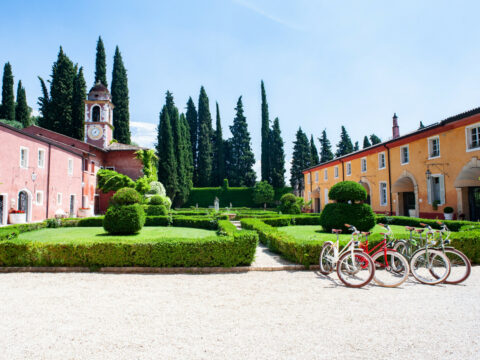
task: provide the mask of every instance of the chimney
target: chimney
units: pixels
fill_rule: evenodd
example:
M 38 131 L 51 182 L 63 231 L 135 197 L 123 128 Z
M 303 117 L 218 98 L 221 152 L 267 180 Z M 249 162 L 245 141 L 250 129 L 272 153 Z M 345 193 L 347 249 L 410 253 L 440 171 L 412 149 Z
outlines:
M 393 139 L 398 138 L 400 136 L 398 122 L 398 118 L 395 112 L 393 118 L 393 122 L 392 131 Z

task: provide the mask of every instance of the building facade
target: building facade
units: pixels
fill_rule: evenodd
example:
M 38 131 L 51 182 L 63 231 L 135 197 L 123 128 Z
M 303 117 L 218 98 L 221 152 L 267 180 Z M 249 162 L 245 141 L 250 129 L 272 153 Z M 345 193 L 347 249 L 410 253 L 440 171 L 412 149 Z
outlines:
M 366 189 L 369 202 L 375 212 L 396 215 L 443 219 L 443 208 L 449 206 L 454 208 L 456 218 L 480 220 L 480 108 L 457 115 L 405 135 L 400 136 L 397 116 L 393 117 L 392 139 L 305 170 L 304 175 L 305 186 L 304 197 L 306 201 L 312 200 L 313 211 L 320 212 L 328 201 L 328 190 L 337 182 L 347 180 L 358 182 Z

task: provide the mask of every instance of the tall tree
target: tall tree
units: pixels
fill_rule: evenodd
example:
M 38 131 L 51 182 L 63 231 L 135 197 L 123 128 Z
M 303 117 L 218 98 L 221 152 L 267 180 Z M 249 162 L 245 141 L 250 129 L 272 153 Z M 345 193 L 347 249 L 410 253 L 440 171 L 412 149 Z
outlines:
M 232 135 L 231 147 L 233 161 L 232 176 L 229 180 L 231 185 L 236 186 L 243 186 L 254 187 L 256 180 L 256 175 L 253 166 L 255 163 L 254 155 L 251 149 L 251 138 L 248 129 L 246 118 L 244 115 L 242 96 L 240 96 L 237 102 L 236 111 L 236 115 L 234 119 L 233 124 L 230 128 Z
M 95 79 L 95 83 L 99 82 L 108 87 L 108 85 L 106 73 L 106 55 L 104 45 L 101 37 L 99 36 L 97 43 L 96 50 L 96 58 Z
M 372 145 L 378 144 L 382 142 L 382 141 L 377 135 L 373 134 L 371 135 L 370 136 L 370 140 Z
M 271 185 L 275 188 L 285 187 L 285 163 L 284 144 L 283 140 L 281 136 L 281 132 L 278 118 L 275 118 L 272 128 L 270 132 L 270 144 L 271 148 L 270 165 Z
M 22 124 L 23 127 L 26 127 L 30 125 L 30 110 L 27 104 L 26 93 L 25 89 L 22 84 L 19 80 L 17 90 L 17 101 L 16 105 L 15 112 L 16 121 Z
M 363 143 L 363 149 L 365 149 L 371 146 L 371 144 L 367 136 L 364 136 Z
M 301 192 L 304 188 L 304 177 L 302 171 L 307 168 L 311 166 L 311 151 L 309 142 L 307 137 L 300 127 L 296 134 L 296 138 L 294 144 L 292 163 L 290 174 L 291 174 L 290 181 L 291 186 Z
M 313 135 L 311 135 L 310 143 L 311 159 L 311 164 L 314 165 L 319 163 L 319 155 L 315 144 L 314 141 Z
M 39 80 L 41 85 L 42 91 L 42 96 L 39 97 L 37 103 L 39 106 L 40 118 L 39 116 L 38 125 L 40 126 L 47 129 L 51 128 L 49 113 L 50 98 L 49 94 L 48 89 L 44 80 L 40 77 L 38 77 Z
M 193 185 L 193 158 L 192 149 L 190 141 L 190 131 L 188 122 L 184 113 L 180 114 L 180 119 L 182 126 L 182 130 L 183 132 L 182 137 L 184 149 L 184 160 L 186 164 L 187 175 L 187 179 L 186 183 L 188 184 L 188 188 L 189 192 Z
M 209 105 L 209 100 L 203 85 L 200 90 L 198 110 L 198 122 L 199 126 L 198 143 L 197 174 L 197 184 L 195 185 L 202 187 L 211 186 L 212 176 L 212 155 L 213 151 L 212 146 L 212 120 Z
M 342 126 L 341 129 L 340 140 L 337 146 L 336 156 L 339 157 L 350 153 L 354 151 L 354 147 L 352 143 L 351 139 L 344 126 Z
M 358 151 L 359 149 L 359 143 L 357 140 L 354 145 L 353 151 Z
M 115 108 L 113 112 L 113 123 L 114 129 L 113 136 L 119 143 L 130 144 L 131 142 L 131 137 L 129 121 L 129 96 L 127 72 L 125 68 L 121 54 L 117 45 L 115 51 L 112 75 L 111 93 L 112 97 L 112 103 L 114 104 Z
M 173 200 L 177 190 L 177 175 L 175 151 L 173 135 L 169 114 L 169 112 L 165 104 L 160 114 L 160 118 L 157 135 L 156 154 L 159 159 L 158 166 L 158 179 L 165 187 L 167 195 Z
M 224 143 L 218 102 L 216 104 L 216 125 L 214 137 L 213 162 L 213 186 L 221 186 L 226 175 L 225 170 L 225 164 Z
M 261 129 L 261 180 L 271 182 L 270 165 L 270 146 L 269 142 L 270 128 L 269 112 L 265 89 L 263 79 L 261 82 L 261 114 L 262 118 Z
M 15 120 L 15 109 L 14 86 L 14 79 L 11 65 L 8 61 L 4 66 L 2 82 L 2 100 L 0 108 L 0 118 L 8 120 Z
M 187 103 L 186 114 L 186 119 L 188 123 L 189 127 L 190 135 L 190 140 L 192 157 L 193 167 L 193 182 L 195 186 L 198 182 L 198 168 L 197 164 L 198 152 L 198 116 L 196 108 L 194 102 L 190 96 Z
M 73 85 L 72 106 L 72 131 L 71 136 L 75 138 L 84 141 L 84 130 L 85 108 L 86 90 L 86 82 L 84 78 L 83 72 L 83 68 L 81 66 L 80 68 L 75 76 Z
M 333 159 L 334 157 L 334 153 L 333 155 L 331 144 L 327 136 L 325 128 L 322 132 L 322 136 L 318 139 L 320 143 L 321 150 L 320 155 L 320 163 L 324 163 Z

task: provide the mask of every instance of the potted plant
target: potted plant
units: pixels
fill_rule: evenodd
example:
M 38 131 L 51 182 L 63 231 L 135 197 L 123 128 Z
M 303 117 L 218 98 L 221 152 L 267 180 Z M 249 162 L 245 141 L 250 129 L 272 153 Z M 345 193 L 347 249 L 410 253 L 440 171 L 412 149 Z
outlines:
M 452 207 L 448 206 L 446 206 L 443 211 L 444 211 L 444 219 L 447 220 L 452 220 L 453 218 L 454 209 Z
M 8 219 L 10 224 L 19 224 L 26 223 L 26 215 L 25 211 L 11 209 L 9 212 L 9 219 Z
M 432 204 L 433 211 L 434 209 L 435 211 L 438 210 L 438 206 L 440 203 L 438 200 L 434 200 Z
M 79 208 L 78 211 L 78 217 L 81 218 L 89 217 L 90 215 L 90 208 L 88 207 L 84 208 Z

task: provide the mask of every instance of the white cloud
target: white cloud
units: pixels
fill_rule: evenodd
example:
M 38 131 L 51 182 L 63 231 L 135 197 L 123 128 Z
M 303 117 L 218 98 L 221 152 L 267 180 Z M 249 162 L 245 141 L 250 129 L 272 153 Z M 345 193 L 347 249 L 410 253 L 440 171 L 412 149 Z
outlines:
M 130 128 L 132 137 L 132 141 L 143 147 L 153 148 L 156 141 L 157 133 L 157 125 L 151 123 L 143 122 L 139 122 L 133 121 L 135 122 L 130 122 Z

